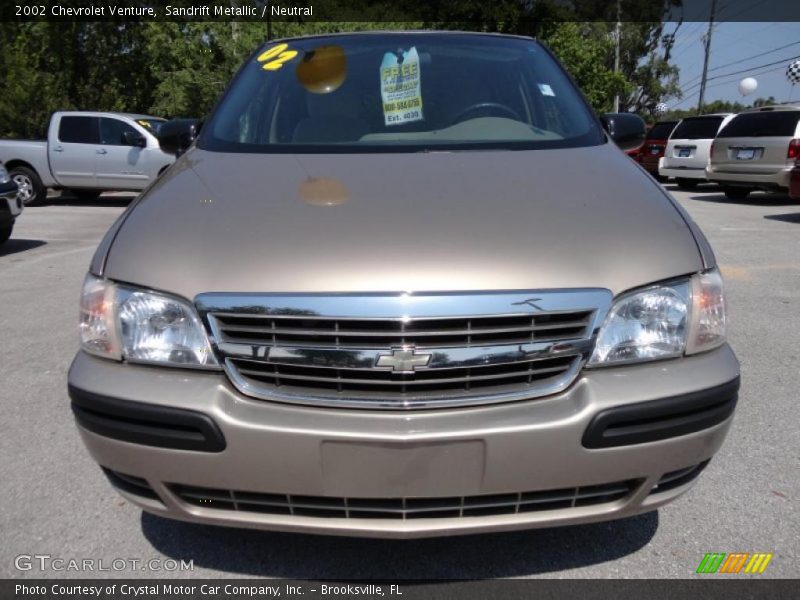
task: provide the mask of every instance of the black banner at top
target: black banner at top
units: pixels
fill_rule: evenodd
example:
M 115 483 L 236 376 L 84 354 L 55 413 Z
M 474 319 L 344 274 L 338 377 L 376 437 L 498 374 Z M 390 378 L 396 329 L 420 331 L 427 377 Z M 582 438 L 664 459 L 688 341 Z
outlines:
M 10 22 L 51 21 L 174 21 L 337 22 L 418 22 L 422 26 L 446 23 L 501 21 L 509 22 L 612 21 L 632 22 L 663 21 L 703 22 L 713 18 L 714 22 L 755 21 L 800 22 L 800 0 L 638 0 L 493 0 L 157 0 L 40 0 L 10 0 L 0 5 L 0 21 Z

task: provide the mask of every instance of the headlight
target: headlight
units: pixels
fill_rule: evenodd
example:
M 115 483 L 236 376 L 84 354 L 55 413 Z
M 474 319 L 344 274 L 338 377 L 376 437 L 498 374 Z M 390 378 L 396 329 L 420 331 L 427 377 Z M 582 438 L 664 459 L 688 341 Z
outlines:
M 678 282 L 653 286 L 622 296 L 616 300 L 599 332 L 594 351 L 587 366 L 597 366 L 671 358 L 706 351 L 722 345 L 725 340 L 725 306 L 721 276 L 714 270 Z
M 4 184 L 9 182 L 10 181 L 10 177 L 7 170 L 6 170 L 4 166 L 0 165 L 0 184 Z
M 82 348 L 89 353 L 118 360 L 123 359 L 133 362 L 195 367 L 216 367 L 217 365 L 204 330 L 194 308 L 188 302 L 166 295 L 122 286 L 88 275 L 85 282 L 81 302 L 80 334 Z

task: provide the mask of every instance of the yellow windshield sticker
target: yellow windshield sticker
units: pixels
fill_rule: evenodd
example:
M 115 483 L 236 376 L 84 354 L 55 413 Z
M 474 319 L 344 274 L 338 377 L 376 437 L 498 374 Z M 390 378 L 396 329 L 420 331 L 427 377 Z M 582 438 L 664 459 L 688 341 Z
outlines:
M 380 67 L 381 91 L 384 117 L 386 126 L 397 125 L 422 120 L 423 116 L 419 57 L 416 48 L 412 47 L 408 52 L 386 53 Z
M 152 129 L 152 127 L 150 123 L 148 121 L 144 120 L 137 120 L 137 123 L 144 127 L 148 129 Z
M 294 50 L 288 50 L 288 44 L 282 43 L 269 48 L 257 57 L 257 62 L 262 63 L 262 69 L 269 71 L 275 71 L 283 67 L 283 64 L 297 56 L 298 52 Z

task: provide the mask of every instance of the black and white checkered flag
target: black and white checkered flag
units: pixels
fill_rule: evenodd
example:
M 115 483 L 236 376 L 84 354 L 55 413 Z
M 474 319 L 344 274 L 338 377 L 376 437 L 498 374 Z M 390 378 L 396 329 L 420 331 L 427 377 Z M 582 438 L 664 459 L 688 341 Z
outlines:
M 800 60 L 796 60 L 788 65 L 786 72 L 787 79 L 794 85 L 800 83 Z

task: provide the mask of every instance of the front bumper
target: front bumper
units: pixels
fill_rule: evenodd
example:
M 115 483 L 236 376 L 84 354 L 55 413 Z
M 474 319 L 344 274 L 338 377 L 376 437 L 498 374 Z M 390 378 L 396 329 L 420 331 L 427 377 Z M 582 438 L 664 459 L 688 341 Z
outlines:
M 693 429 L 673 429 L 665 439 L 641 442 L 629 437 L 622 445 L 586 441 L 588 427 L 617 406 L 628 410 L 645 401 L 683 397 L 701 390 L 728 389 L 730 409 L 738 386 L 738 362 L 727 346 L 703 355 L 651 364 L 585 371 L 568 390 L 547 398 L 484 407 L 396 412 L 313 408 L 254 400 L 237 393 L 222 374 L 119 364 L 78 353 L 68 379 L 75 399 L 88 395 L 116 398 L 153 408 L 183 409 L 212 422 L 223 441 L 210 448 L 185 449 L 179 441 L 167 447 L 136 443 L 118 434 L 99 408 L 92 423 L 78 410 L 80 434 L 94 459 L 109 472 L 109 478 L 126 498 L 146 510 L 170 518 L 221 525 L 314 533 L 388 537 L 421 537 L 573 524 L 625 517 L 657 508 L 688 490 L 694 477 L 676 475 L 693 466 L 695 475 L 720 447 L 731 423 L 730 411 Z M 616 431 L 640 432 L 643 423 L 629 421 Z M 129 425 L 147 429 L 146 416 L 131 416 Z M 687 416 L 685 403 L 673 424 Z
M 789 188 L 791 176 L 792 167 L 787 167 L 774 172 L 762 173 L 721 171 L 712 166 L 706 167 L 706 176 L 709 181 L 725 185 L 750 186 L 769 190 L 780 189 L 785 190 Z
M 12 218 L 16 218 L 22 211 L 23 207 L 22 201 L 18 197 L 18 190 L 17 186 L 13 181 L 5 184 L 0 184 L 0 202 L 5 203 L 8 207 L 8 211 Z

